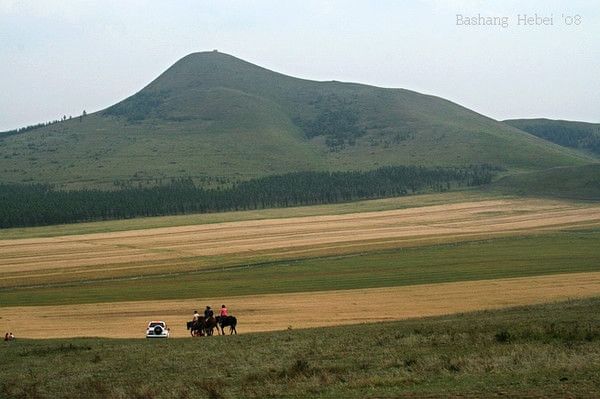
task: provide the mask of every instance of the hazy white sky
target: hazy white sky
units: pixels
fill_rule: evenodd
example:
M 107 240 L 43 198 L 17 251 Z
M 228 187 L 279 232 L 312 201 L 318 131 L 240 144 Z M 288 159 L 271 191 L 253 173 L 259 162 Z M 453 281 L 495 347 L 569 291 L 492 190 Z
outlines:
M 217 49 L 279 72 L 310 79 L 352 81 L 388 87 L 401 87 L 443 97 L 497 119 L 524 117 L 543 117 L 600 122 L 600 1 L 506 0 L 329 1 L 323 0 L 279 1 L 194 0 L 170 1 L 0 0 L 0 131 L 53 119 L 102 109 L 136 92 L 180 58 L 191 52 Z M 457 25 L 457 14 L 467 17 L 507 17 L 507 28 L 497 25 L 471 26 Z M 519 25 L 518 15 L 553 17 L 551 26 Z

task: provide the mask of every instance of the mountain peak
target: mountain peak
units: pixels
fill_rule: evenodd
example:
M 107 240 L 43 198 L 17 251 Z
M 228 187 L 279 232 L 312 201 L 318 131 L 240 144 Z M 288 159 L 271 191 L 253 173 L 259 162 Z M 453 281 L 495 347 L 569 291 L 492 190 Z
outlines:
M 248 63 L 241 59 L 229 54 L 215 50 L 210 51 L 206 51 L 194 52 L 187 55 L 175 62 L 174 66 L 180 63 L 187 63 L 192 62 L 192 63 L 212 61 L 229 62 L 235 61 L 244 63 Z
M 232 55 L 213 50 L 188 54 L 179 60 L 145 88 L 145 89 L 162 91 L 181 90 L 197 87 L 212 87 L 216 86 L 235 87 L 243 81 L 254 79 L 270 79 L 264 75 L 280 75 L 274 72 L 245 61 Z

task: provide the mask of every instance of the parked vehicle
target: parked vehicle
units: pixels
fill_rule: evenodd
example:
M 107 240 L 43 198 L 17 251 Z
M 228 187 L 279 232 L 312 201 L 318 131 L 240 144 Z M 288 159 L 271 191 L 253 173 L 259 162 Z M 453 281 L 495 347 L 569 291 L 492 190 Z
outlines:
M 168 338 L 170 334 L 170 330 L 164 321 L 150 321 L 148 325 L 146 333 L 146 338 Z

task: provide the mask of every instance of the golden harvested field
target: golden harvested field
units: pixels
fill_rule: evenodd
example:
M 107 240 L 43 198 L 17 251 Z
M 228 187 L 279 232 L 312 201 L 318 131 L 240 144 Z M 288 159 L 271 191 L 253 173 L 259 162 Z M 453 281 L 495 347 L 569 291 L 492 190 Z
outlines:
M 510 199 L 502 198 L 401 209 L 342 214 L 239 221 L 52 237 L 0 240 L 0 287 L 10 290 L 17 286 L 177 272 L 240 265 L 254 261 L 288 259 L 369 251 L 384 248 L 407 247 L 504 236 L 524 235 L 574 228 L 600 227 L 600 205 L 535 199 Z M 206 298 L 28 307 L 0 307 L 0 324 L 3 329 L 17 331 L 20 337 L 43 338 L 82 336 L 122 337 L 142 337 L 146 323 L 151 319 L 163 319 L 170 323 L 174 337 L 187 337 L 184 325 L 194 309 L 202 309 L 207 303 L 217 307 L 224 301 L 240 320 L 239 332 L 264 331 L 361 323 L 446 314 L 600 295 L 600 272 L 581 273 L 416 285 L 399 287 Z
M 0 287 L 8 287 L 69 281 L 214 268 L 254 261 L 340 254 L 380 248 L 410 246 L 537 232 L 567 228 L 600 225 L 600 205 L 529 199 L 501 199 L 469 202 L 385 211 L 233 222 L 54 237 L 0 240 Z
M 127 338 L 144 337 L 146 322 L 157 319 L 168 321 L 173 337 L 186 337 L 185 323 L 194 309 L 202 309 L 207 303 L 217 307 L 223 302 L 228 305 L 232 313 L 238 317 L 238 331 L 242 333 L 293 328 L 324 327 L 335 325 L 363 323 L 447 314 L 588 297 L 600 295 L 600 272 L 591 272 L 531 277 L 432 284 L 401 287 L 285 294 L 280 294 L 164 301 L 128 302 L 80 305 L 0 308 L 0 323 L 5 330 L 18 331 L 19 336 L 25 338 L 52 338 L 82 336 L 90 336 Z

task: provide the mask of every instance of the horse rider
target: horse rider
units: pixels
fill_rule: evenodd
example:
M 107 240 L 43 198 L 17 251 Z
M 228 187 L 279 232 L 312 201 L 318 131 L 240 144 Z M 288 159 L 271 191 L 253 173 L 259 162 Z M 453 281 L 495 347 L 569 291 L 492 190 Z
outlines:
M 200 321 L 200 315 L 197 310 L 194 310 L 193 319 L 194 322 L 198 321 L 199 319 Z
M 204 312 L 204 316 L 206 321 L 215 315 L 214 314 L 214 313 L 210 306 L 206 306 L 206 308 Z
M 219 314 L 221 318 L 225 318 L 228 317 L 228 311 L 227 307 L 223 304 L 221 307 Z

